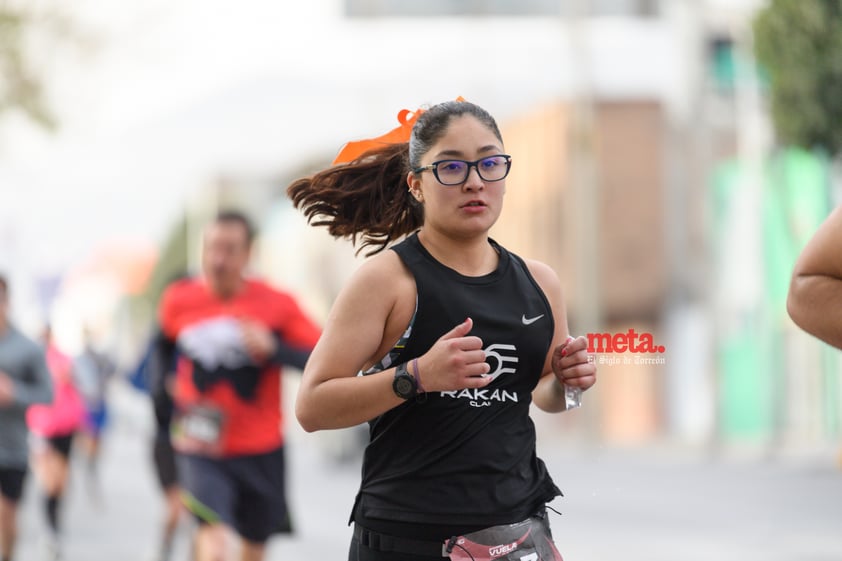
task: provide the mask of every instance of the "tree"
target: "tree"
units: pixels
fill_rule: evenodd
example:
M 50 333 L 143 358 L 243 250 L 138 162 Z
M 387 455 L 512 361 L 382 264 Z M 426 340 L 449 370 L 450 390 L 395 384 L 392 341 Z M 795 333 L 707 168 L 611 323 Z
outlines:
M 779 139 L 782 143 L 811 149 L 820 148 L 832 155 L 842 155 L 842 0 L 771 0 L 766 8 L 759 12 L 753 23 L 757 59 L 769 76 L 771 89 L 772 117 Z
M 3 3 L 0 7 L 0 115 L 14 109 L 19 109 L 35 121 L 50 128 L 54 125 L 54 119 L 45 103 L 42 81 L 34 71 L 25 49 L 27 34 L 33 22 L 32 16 L 23 10 Z
M 46 95 L 47 85 L 48 60 L 57 54 L 66 52 L 66 46 L 85 47 L 89 39 L 81 33 L 73 19 L 63 12 L 61 3 L 53 0 L 34 2 L 23 0 L 0 0 L 0 120 L 12 111 L 20 111 L 36 123 L 49 129 L 55 128 L 57 120 L 51 109 Z

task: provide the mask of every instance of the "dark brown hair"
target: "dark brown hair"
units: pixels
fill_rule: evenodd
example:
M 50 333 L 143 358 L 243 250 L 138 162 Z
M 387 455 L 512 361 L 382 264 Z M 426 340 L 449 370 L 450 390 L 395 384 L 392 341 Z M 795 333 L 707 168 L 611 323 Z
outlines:
M 254 226 L 248 216 L 243 212 L 233 209 L 222 209 L 215 215 L 214 223 L 219 224 L 235 224 L 242 227 L 246 236 L 246 241 L 249 246 L 251 245 L 256 235 L 256 231 Z
M 449 101 L 433 106 L 421 113 L 413 128 L 409 142 L 391 145 L 367 152 L 351 162 L 332 167 L 305 178 L 298 179 L 289 185 L 287 192 L 295 207 L 301 210 L 313 226 L 326 226 L 331 236 L 349 238 L 355 244 L 361 239 L 358 252 L 369 246 L 373 248 L 365 255 L 372 255 L 385 249 L 391 242 L 420 228 L 424 223 L 423 206 L 409 194 L 406 178 L 410 170 L 420 167 L 420 160 L 445 133 L 452 118 L 467 114 L 473 116 L 488 127 L 502 143 L 502 137 L 495 121 L 489 113 L 475 104 L 459 101 Z
M 7 279 L 4 274 L 0 273 L 0 292 L 0 296 L 6 296 L 8 293 L 8 283 Z

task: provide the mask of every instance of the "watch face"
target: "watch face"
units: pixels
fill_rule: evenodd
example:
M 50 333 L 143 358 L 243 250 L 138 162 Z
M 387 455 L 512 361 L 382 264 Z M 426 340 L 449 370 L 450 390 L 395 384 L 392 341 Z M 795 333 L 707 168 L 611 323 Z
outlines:
M 398 395 L 402 397 L 408 397 L 412 395 L 414 390 L 413 386 L 409 379 L 402 377 L 395 380 L 395 390 Z
M 397 396 L 403 399 L 409 399 L 415 395 L 417 388 L 414 377 L 407 371 L 405 364 L 401 364 L 396 368 L 395 377 L 393 383 L 393 390 Z

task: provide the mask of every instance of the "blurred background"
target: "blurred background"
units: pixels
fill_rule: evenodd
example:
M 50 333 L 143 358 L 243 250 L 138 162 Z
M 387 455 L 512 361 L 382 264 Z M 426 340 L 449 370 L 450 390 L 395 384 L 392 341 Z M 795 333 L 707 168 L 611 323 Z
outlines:
M 840 559 L 842 411 L 839 353 L 796 329 L 785 311 L 791 268 L 800 249 L 839 199 L 842 143 L 842 6 L 838 0 L 317 0 L 307 2 L 162 0 L 5 0 L 0 8 L 0 268 L 10 277 L 13 318 L 32 335 L 48 320 L 67 352 L 78 352 L 86 328 L 128 373 L 135 367 L 154 321 L 155 305 L 165 283 L 183 271 L 198 271 L 200 229 L 219 207 L 235 206 L 251 213 L 260 228 L 254 271 L 297 293 L 315 316 L 323 320 L 342 283 L 359 263 L 352 246 L 306 224 L 284 195 L 289 181 L 327 166 L 344 142 L 378 135 L 396 126 L 397 112 L 463 96 L 495 114 L 514 160 L 504 212 L 492 236 L 517 253 L 549 262 L 564 279 L 572 333 L 648 333 L 666 350 L 655 360 L 601 365 L 599 384 L 585 395 L 583 408 L 560 416 L 535 415 L 547 457 L 569 466 L 570 489 L 585 490 L 579 514 L 564 514 L 583 536 L 624 528 L 623 559 L 636 558 L 627 545 L 643 545 L 640 558 L 653 559 L 654 522 L 639 517 L 656 491 L 632 497 L 588 478 L 639 473 L 645 482 L 682 481 L 668 494 L 698 493 L 713 476 L 723 497 L 694 505 L 702 512 L 767 476 L 776 483 L 743 500 L 767 500 L 784 484 L 816 497 L 797 509 L 816 535 L 793 539 L 790 549 L 759 539 L 739 548 L 739 531 L 718 541 L 689 523 L 659 534 L 687 531 L 686 541 L 662 559 L 751 559 Z M 327 469 L 341 499 L 330 505 L 341 533 L 357 484 L 359 442 L 355 430 L 304 436 L 290 415 L 285 424 L 302 459 L 301 472 Z M 142 395 L 118 382 L 112 390 L 123 416 L 112 431 L 122 431 L 122 466 L 147 476 L 130 458 L 140 458 L 148 413 Z M 759 535 L 781 540 L 774 527 L 791 527 L 794 505 L 762 505 L 738 515 L 768 521 Z M 574 559 L 611 559 L 589 540 L 570 547 Z M 615 528 L 599 505 L 610 509 L 634 499 Z M 289 374 L 286 399 L 293 400 L 297 374 Z M 115 487 L 136 476 L 114 471 Z M 279 545 L 280 552 L 297 551 L 294 538 Z M 346 532 L 337 537 L 334 552 L 346 548 Z M 654 500 L 650 509 L 679 510 Z M 93 544 L 79 546 L 93 560 Z M 322 538 L 306 547 L 328 547 Z

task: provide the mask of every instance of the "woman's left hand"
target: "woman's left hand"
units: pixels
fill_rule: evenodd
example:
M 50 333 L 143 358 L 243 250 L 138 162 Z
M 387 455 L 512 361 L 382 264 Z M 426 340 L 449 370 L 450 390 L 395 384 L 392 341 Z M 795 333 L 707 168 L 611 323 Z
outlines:
M 552 360 L 552 370 L 559 382 L 568 386 L 581 388 L 583 390 L 590 388 L 596 381 L 596 366 L 589 358 L 587 347 L 588 342 L 584 336 L 575 337 L 569 337 L 565 342 L 554 349 Z

